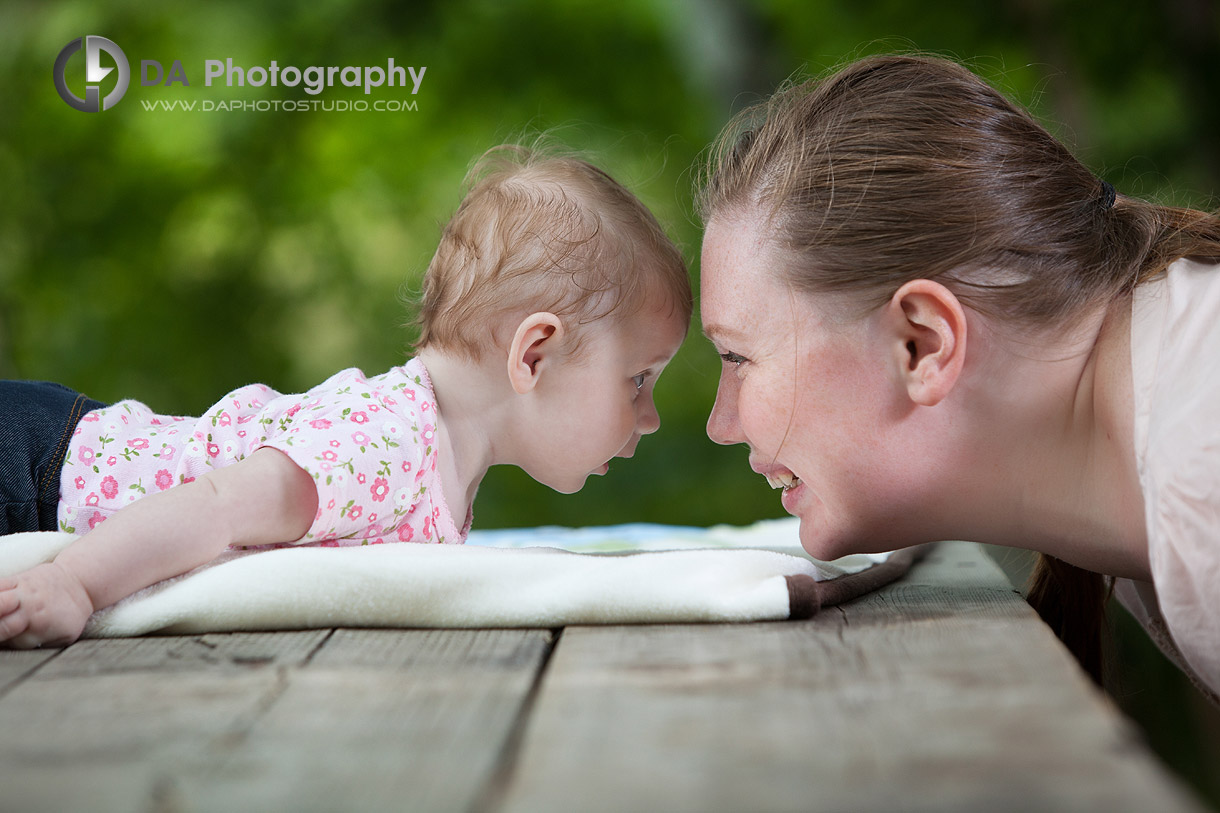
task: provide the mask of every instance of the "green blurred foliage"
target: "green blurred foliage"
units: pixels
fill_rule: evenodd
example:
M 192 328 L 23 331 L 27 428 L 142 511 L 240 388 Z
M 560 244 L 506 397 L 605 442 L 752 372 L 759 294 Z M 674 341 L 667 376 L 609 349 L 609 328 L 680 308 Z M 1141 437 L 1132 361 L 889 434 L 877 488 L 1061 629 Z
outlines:
M 710 0 L 551 3 L 231 2 L 158 7 L 122 0 L 101 7 L 91 2 L 9 2 L 0 9 L 0 190 L 0 375 L 59 380 L 105 401 L 134 396 L 165 412 L 197 414 L 230 389 L 257 380 L 286 392 L 306 389 L 346 365 L 377 373 L 404 360 L 410 337 L 408 304 L 443 223 L 460 199 L 462 177 L 472 158 L 491 145 L 548 130 L 556 141 L 586 152 L 641 195 L 684 247 L 696 275 L 699 229 L 691 208 L 692 165 L 732 111 L 761 98 L 787 76 L 815 72 L 873 51 L 925 49 L 962 58 L 1045 117 L 1123 192 L 1159 195 L 1174 188 L 1186 202 L 1203 203 L 1215 187 L 1213 138 L 1190 94 L 1203 79 L 1190 75 L 1165 7 L 1148 1 L 1123 12 L 1025 2 L 980 7 L 971 14 L 934 13 L 926 4 L 769 0 L 740 5 Z M 748 521 L 781 513 L 773 493 L 746 469 L 743 450 L 717 448 L 702 433 L 719 368 L 709 346 L 693 334 L 657 389 L 664 428 L 609 477 L 595 479 L 577 496 L 557 496 L 515 471 L 493 470 L 478 497 L 478 525 L 583 524 L 643 520 L 696 524 Z M 238 65 L 384 65 L 386 60 L 428 68 L 413 112 L 222 112 L 146 110 L 143 103 L 178 100 L 309 99 L 303 88 L 204 86 L 203 60 L 229 57 Z M 60 102 L 49 69 L 62 45 L 87 32 L 108 36 L 122 46 L 132 66 L 132 84 L 119 106 L 100 114 L 80 114 Z M 140 59 L 182 63 L 191 86 L 141 86 Z M 412 99 L 406 91 L 338 87 L 316 99 Z M 71 61 L 70 86 L 84 87 L 84 57 Z
M 379 373 L 407 358 L 409 306 L 442 224 L 459 202 L 461 180 L 472 158 L 492 145 L 547 130 L 564 145 L 584 151 L 640 195 L 683 246 L 697 280 L 700 229 L 691 207 L 692 165 L 732 112 L 765 96 L 787 77 L 816 72 L 872 52 L 923 50 L 960 58 L 1038 114 L 1120 192 L 1209 207 L 1220 182 L 1220 29 L 1210 3 L 1193 0 L 1131 0 L 1121 5 L 1080 0 L 1006 0 L 992 4 L 842 0 L 710 0 L 365 2 L 346 0 L 150 4 L 136 0 L 4 0 L 0 19 L 0 376 L 57 380 L 103 400 L 135 397 L 166 413 L 197 414 L 234 387 L 258 380 L 286 392 L 308 388 L 344 366 Z M 641 520 L 684 524 L 745 523 L 782 513 L 774 493 L 746 468 L 745 450 L 712 445 L 702 431 L 715 391 L 718 362 L 696 326 L 657 388 L 663 430 L 642 442 L 638 454 L 572 497 L 554 494 L 516 471 L 493 469 L 478 495 L 476 525 L 597 524 Z M 203 60 L 228 58 L 240 65 L 385 65 L 428 66 L 414 112 L 197 112 L 145 110 L 145 100 L 313 99 L 300 88 L 204 87 Z M 74 112 L 55 95 L 50 68 L 63 45 L 88 33 L 119 43 L 132 66 L 132 86 L 117 107 L 97 115 Z M 140 86 L 142 59 L 181 60 L 192 86 Z M 363 99 L 362 89 L 339 87 L 318 98 Z M 83 56 L 70 64 L 69 85 L 83 88 Z M 381 88 L 366 98 L 410 100 L 409 93 Z
M 118 2 L 101 11 L 90 3 L 10 4 L 0 9 L 0 46 L 7 68 L 0 94 L 17 112 L 0 120 L 0 260 L 0 375 L 59 380 L 104 401 L 134 396 L 165 412 L 196 415 L 233 387 L 258 380 L 283 391 L 300 391 L 348 365 L 379 373 L 407 358 L 409 297 L 418 286 L 441 226 L 460 200 L 462 177 L 473 158 L 494 144 L 547 131 L 553 140 L 585 152 L 642 196 L 694 259 L 700 237 L 689 213 L 690 166 L 724 115 L 702 77 L 683 59 L 681 17 L 641 4 L 613 9 L 591 2 L 562 4 L 441 3 L 408 9 L 398 3 L 213 4 L 151 12 L 144 3 Z M 701 433 L 718 368 L 709 346 L 693 340 L 671 366 L 657 395 L 666 430 L 577 497 L 561 497 L 514 471 L 493 470 L 477 501 L 479 526 L 607 523 L 639 518 L 691 523 L 744 522 L 779 510 L 767 487 L 744 470 L 742 451 L 716 448 Z M 309 99 L 303 89 L 204 86 L 203 60 L 232 58 L 237 65 L 383 65 L 391 55 L 399 65 L 428 66 L 414 112 L 221 112 L 145 110 L 140 103 L 183 99 Z M 64 43 L 89 31 L 108 36 L 123 48 L 133 69 L 132 85 L 118 106 L 101 114 L 80 114 L 60 102 L 50 82 L 50 64 Z M 139 85 L 141 59 L 181 60 L 192 87 Z M 361 89 L 340 87 L 320 98 L 362 99 Z M 711 484 L 680 475 L 690 470 L 723 472 Z M 83 88 L 84 57 L 77 56 L 69 86 Z M 407 93 L 382 88 L 369 98 L 411 100 Z M 709 493 L 738 493 L 736 500 L 706 499 Z

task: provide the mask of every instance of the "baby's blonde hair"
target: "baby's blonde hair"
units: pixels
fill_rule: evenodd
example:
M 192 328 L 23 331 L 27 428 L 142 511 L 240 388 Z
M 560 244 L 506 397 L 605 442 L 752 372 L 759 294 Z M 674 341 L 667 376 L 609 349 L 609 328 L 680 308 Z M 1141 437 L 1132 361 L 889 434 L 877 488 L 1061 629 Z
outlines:
M 674 311 L 689 324 L 693 297 L 683 256 L 647 208 L 609 175 L 581 159 L 547 154 L 534 148 L 503 144 L 484 153 L 466 176 L 467 194 L 445 228 L 424 279 L 418 318 L 417 350 L 429 346 L 475 358 L 499 340 L 495 329 L 535 312 L 548 311 L 581 325 L 614 314 L 627 315 L 637 311 L 647 299 L 666 297 Z

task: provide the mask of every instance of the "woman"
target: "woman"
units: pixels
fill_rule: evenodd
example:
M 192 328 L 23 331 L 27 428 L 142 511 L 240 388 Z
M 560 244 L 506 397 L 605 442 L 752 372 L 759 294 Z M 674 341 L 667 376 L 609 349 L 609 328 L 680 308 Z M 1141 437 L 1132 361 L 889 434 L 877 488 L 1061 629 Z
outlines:
M 1117 577 L 1117 592 L 1178 664 L 1214 694 L 1220 687 L 1220 375 L 1213 360 L 1220 329 L 1220 219 L 1201 212 L 1161 207 L 1114 193 L 1027 114 L 957 63 L 925 57 L 885 56 L 862 60 L 825 79 L 783 89 L 730 124 L 717 145 L 699 198 L 705 223 L 701 302 L 704 329 L 724 361 L 708 434 L 719 443 L 747 443 L 752 468 L 783 489 L 783 507 L 800 517 L 803 547 L 821 559 L 956 537 L 1040 551 L 1030 599 L 1093 674 L 1100 675 L 1100 625 L 1109 577 Z

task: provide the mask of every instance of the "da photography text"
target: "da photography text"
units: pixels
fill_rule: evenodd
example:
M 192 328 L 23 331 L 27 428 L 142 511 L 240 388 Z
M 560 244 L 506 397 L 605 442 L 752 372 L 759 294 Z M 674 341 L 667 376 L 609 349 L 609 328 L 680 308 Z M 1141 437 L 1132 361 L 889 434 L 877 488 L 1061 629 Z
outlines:
M 359 87 L 367 97 L 379 88 L 408 90 L 413 98 L 419 93 L 428 68 L 400 65 L 391 56 L 384 64 L 357 66 L 282 65 L 274 59 L 265 65 L 243 66 L 228 58 L 203 60 L 203 86 L 300 88 L 305 94 L 315 97 L 336 86 Z M 94 34 L 75 39 L 62 48 L 54 60 L 53 77 L 56 90 L 64 102 L 77 111 L 96 113 L 113 108 L 125 95 L 133 77 L 128 57 L 114 41 Z M 145 110 L 225 111 L 240 110 L 306 110 L 401 111 L 418 109 L 414 99 L 363 101 L 306 99 L 221 101 L 177 98 L 172 100 L 140 100 Z M 182 60 L 140 59 L 139 81 L 140 87 L 195 88 Z M 80 52 L 85 62 L 84 96 L 79 96 L 68 80 L 68 64 Z M 114 66 L 102 64 L 103 53 Z

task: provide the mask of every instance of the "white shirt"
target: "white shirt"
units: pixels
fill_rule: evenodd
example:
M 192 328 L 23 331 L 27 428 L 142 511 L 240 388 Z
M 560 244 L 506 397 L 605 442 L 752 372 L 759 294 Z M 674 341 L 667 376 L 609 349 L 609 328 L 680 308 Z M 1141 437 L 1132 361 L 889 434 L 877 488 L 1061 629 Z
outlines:
M 1143 498 L 1152 583 L 1116 580 L 1116 594 L 1169 656 L 1215 693 L 1220 693 L 1220 268 L 1179 259 L 1160 278 L 1137 287 L 1134 292 L 1131 331 L 1135 455 Z

